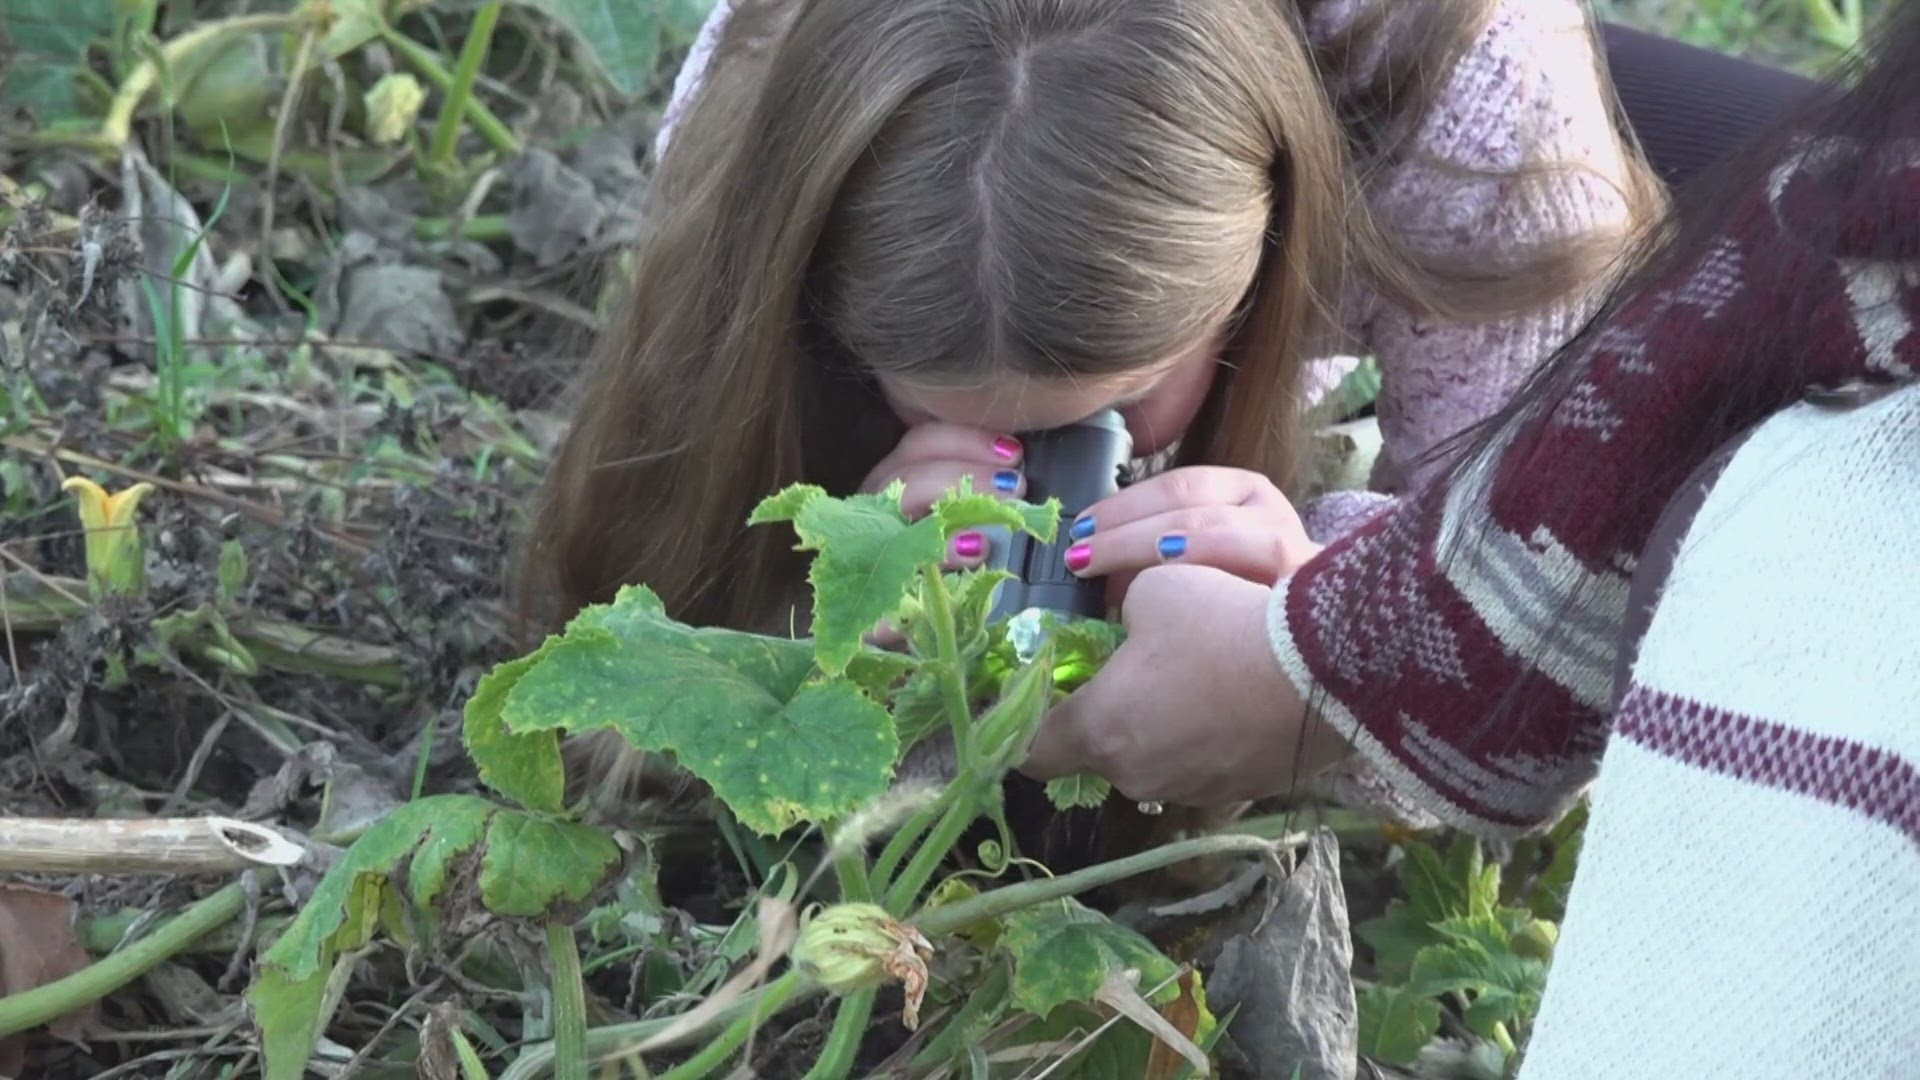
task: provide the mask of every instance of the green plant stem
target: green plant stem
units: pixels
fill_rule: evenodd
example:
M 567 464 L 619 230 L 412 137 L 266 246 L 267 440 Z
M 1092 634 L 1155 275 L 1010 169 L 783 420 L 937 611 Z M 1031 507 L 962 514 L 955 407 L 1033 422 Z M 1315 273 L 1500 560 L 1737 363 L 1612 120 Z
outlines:
M 455 79 L 437 55 L 391 27 L 382 20 L 378 31 L 382 40 L 426 78 L 444 92 L 450 93 Z M 519 142 L 508 127 L 477 98 L 470 95 L 466 98 L 462 111 L 467 121 L 497 151 L 506 156 L 517 155 L 520 150 Z
M 134 927 L 151 918 L 151 913 L 143 909 L 127 909 L 77 920 L 73 927 L 76 939 L 82 948 L 95 955 L 106 955 L 120 948 Z M 242 928 L 236 925 L 218 927 L 188 944 L 175 955 L 191 954 L 200 955 L 229 954 L 243 945 Z M 272 945 L 293 921 L 292 915 L 261 916 L 252 932 L 253 947 L 261 951 Z
M 1379 813 L 1362 810 L 1311 808 L 1251 817 L 1234 822 L 1224 833 L 1275 839 L 1326 828 L 1333 832 L 1341 841 L 1385 841 L 1383 830 L 1389 820 Z
M 873 895 L 871 882 L 861 853 L 857 850 L 838 855 L 834 865 L 842 901 L 869 902 Z
M 872 867 L 870 879 L 875 889 L 884 891 L 914 842 L 938 821 L 958 792 L 957 784 L 950 784 L 938 797 L 914 813 L 891 838 Z
M 301 28 L 311 24 L 315 16 L 305 7 L 295 11 L 241 15 L 206 23 L 179 35 L 161 46 L 158 63 L 152 58 L 145 59 L 131 71 L 116 92 L 101 125 L 97 140 L 102 149 L 118 152 L 129 139 L 134 116 L 142 102 L 160 78 L 162 63 L 169 70 L 177 69 L 194 51 L 240 36 Z
M 391 688 L 403 687 L 405 674 L 401 663 L 391 650 L 317 632 L 279 620 L 254 616 L 239 616 L 229 620 L 228 630 L 261 665 L 290 673 L 318 675 Z M 47 578 L 57 589 L 19 574 L 0 580 L 6 589 L 11 631 L 21 634 L 52 633 L 90 609 L 83 599 L 87 584 L 71 578 Z
M 423 797 L 425 785 L 436 737 L 438 723 L 436 718 L 429 716 L 423 725 L 420 737 L 420 744 L 410 791 L 410 801 L 418 801 Z
M 0 1038 L 29 1030 L 107 996 L 190 946 L 198 939 L 233 919 L 245 908 L 246 892 L 238 881 L 197 902 L 149 936 L 73 974 L 42 986 L 0 998 Z
M 925 575 L 925 605 L 935 636 L 937 672 L 954 738 L 957 757 L 963 769 L 971 766 L 971 736 L 972 714 L 964 670 L 959 653 L 957 627 L 951 598 L 942 573 L 930 572 Z
M 584 983 L 577 943 L 571 925 L 556 919 L 547 923 L 546 936 L 551 966 L 554 1007 L 555 1080 L 588 1080 L 589 1073 L 586 1046 L 586 1008 Z
M 943 936 L 1010 912 L 1079 893 L 1188 860 L 1228 854 L 1259 854 L 1306 843 L 1303 834 L 1272 840 L 1242 835 L 1214 835 L 1176 843 L 1059 877 L 1016 884 L 920 912 L 913 922 L 928 937 Z M 663 1075 L 658 1080 L 698 1080 L 725 1062 L 758 1024 L 790 1005 L 804 1001 L 822 988 L 796 970 L 791 970 L 716 1014 L 707 1024 L 683 1034 L 690 1039 L 712 1025 L 732 1021 L 727 1031 L 694 1058 Z M 676 1022 L 675 1016 L 604 1027 L 588 1032 L 589 1049 L 599 1052 L 613 1051 L 648 1039 Z M 553 1058 L 552 1043 L 529 1046 L 498 1080 L 533 1080 Z
M 658 1080 L 699 1080 L 726 1063 L 765 1021 L 783 1009 L 804 983 L 798 975 L 790 974 L 767 985 L 755 1005 L 736 1018 L 716 1039 L 691 1058 L 660 1075 Z
M 850 1074 L 869 1023 L 877 992 L 876 987 L 866 987 L 852 992 L 841 998 L 833 1027 L 819 1057 L 805 1076 L 805 1080 L 842 1080 Z
M 505 0 L 490 0 L 477 14 L 467 33 L 450 86 L 446 88 L 446 101 L 435 128 L 429 148 L 428 163 L 433 166 L 446 167 L 453 165 L 455 148 L 468 101 L 473 100 L 473 88 L 490 47 L 491 39 Z
M 1306 843 L 1307 836 L 1299 835 L 1273 840 L 1243 835 L 1221 834 L 1172 843 L 1131 856 L 1057 877 L 1023 882 L 988 891 L 971 898 L 922 910 L 912 921 L 928 937 L 949 934 L 981 922 L 1048 901 L 1067 897 L 1184 861 L 1221 855 L 1265 853 Z
M 766 1002 L 777 996 L 783 1007 L 799 1003 L 822 991 L 817 983 L 795 971 L 790 971 L 761 987 L 744 995 L 704 1023 L 683 1033 L 674 1040 L 675 1044 L 690 1039 L 717 1025 L 730 1022 L 744 1015 L 769 1016 L 779 1009 L 767 1010 Z M 654 1037 L 679 1021 L 679 1016 L 667 1016 L 592 1029 L 586 1034 L 590 1055 L 629 1054 L 633 1046 Z M 550 1041 L 527 1046 L 508 1068 L 501 1073 L 498 1080 L 535 1080 L 554 1059 L 554 1047 Z
M 896 918 L 909 910 L 922 890 L 969 825 L 979 816 L 979 801 L 987 786 L 976 772 L 964 772 L 954 784 L 954 798 L 939 822 L 900 875 L 886 890 L 884 908 Z

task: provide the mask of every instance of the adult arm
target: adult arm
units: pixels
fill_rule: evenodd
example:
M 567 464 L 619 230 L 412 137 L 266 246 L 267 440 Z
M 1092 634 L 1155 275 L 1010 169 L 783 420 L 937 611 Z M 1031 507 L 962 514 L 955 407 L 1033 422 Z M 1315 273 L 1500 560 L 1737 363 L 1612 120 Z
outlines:
M 1815 148 L 1752 180 L 1709 242 L 1625 300 L 1576 346 L 1576 379 L 1511 424 L 1445 486 L 1404 499 L 1329 546 L 1275 589 L 1266 622 L 1273 654 L 1320 719 L 1352 745 L 1370 768 L 1446 822 L 1490 835 L 1516 835 L 1557 818 L 1592 778 L 1607 735 L 1618 652 L 1627 622 L 1631 578 L 1663 509 L 1714 450 L 1815 387 L 1917 377 L 1920 362 L 1920 162 L 1888 159 L 1858 171 L 1843 189 L 1819 173 L 1845 149 Z

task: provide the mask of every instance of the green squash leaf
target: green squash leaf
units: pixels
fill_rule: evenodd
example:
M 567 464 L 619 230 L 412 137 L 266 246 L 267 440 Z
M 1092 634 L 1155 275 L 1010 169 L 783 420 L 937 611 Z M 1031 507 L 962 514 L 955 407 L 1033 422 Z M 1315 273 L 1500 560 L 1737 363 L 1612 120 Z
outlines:
M 667 618 L 657 595 L 642 587 L 628 587 L 611 604 L 587 609 L 509 691 L 501 715 L 510 732 L 616 730 L 638 749 L 674 753 L 682 765 L 707 782 L 743 823 L 761 834 L 773 835 L 801 821 L 822 822 L 847 814 L 887 790 L 899 744 L 889 713 L 848 679 L 809 680 L 813 665 L 807 643 L 717 629 L 696 630 Z
M 1059 500 L 1053 499 L 1039 505 L 1002 498 L 994 494 L 973 492 L 970 478 L 963 478 L 959 484 L 933 504 L 930 515 L 939 521 L 945 539 L 965 530 L 998 527 L 1026 532 L 1042 542 L 1052 542 L 1057 534 L 1061 513 Z
M 508 731 L 502 715 L 509 694 L 525 674 L 543 662 L 561 639 L 553 636 L 533 654 L 501 664 L 482 678 L 464 710 L 463 740 L 477 767 L 481 781 L 503 796 L 532 811 L 559 812 L 564 804 L 565 770 L 556 733 L 550 730 L 518 734 Z
M 479 887 L 487 909 L 504 916 L 546 917 L 555 904 L 582 902 L 620 862 L 620 851 L 609 834 L 582 824 L 505 810 L 495 816 L 488 831 L 486 852 L 481 865 Z
M 1412 992 L 1408 988 L 1377 985 L 1370 988 L 1358 1001 L 1359 1052 L 1365 1056 L 1386 1064 L 1411 1065 L 1439 1031 L 1441 1012 L 1439 1002 Z
M 1518 956 L 1507 949 L 1491 950 L 1480 942 L 1469 938 L 1455 940 L 1423 949 L 1416 959 L 1406 988 L 1429 998 L 1465 990 L 1476 997 L 1490 991 L 1502 991 L 1517 998 L 1538 996 L 1544 989 L 1548 966 L 1536 958 Z
M 301 1080 L 321 1029 L 327 1018 L 323 1014 L 328 978 L 324 970 L 301 980 L 289 979 L 282 971 L 268 967 L 263 970 L 248 991 L 248 1003 L 260 1033 L 261 1051 L 265 1059 L 264 1080 Z
M 1362 922 L 1353 929 L 1356 936 L 1373 950 L 1376 969 L 1382 977 L 1389 980 L 1402 981 L 1411 974 L 1413 962 L 1421 950 L 1445 940 L 1430 922 L 1420 917 L 1407 903 L 1393 900 L 1384 915 Z
M 1092 774 L 1083 773 L 1070 776 L 1056 778 L 1048 782 L 1045 789 L 1047 795 L 1053 804 L 1060 809 L 1097 808 L 1105 803 L 1113 790 L 1109 781 Z
M 1548 831 L 1546 839 L 1552 846 L 1552 854 L 1547 867 L 1539 875 L 1527 900 L 1534 915 L 1557 923 L 1564 920 L 1566 903 L 1578 862 L 1589 811 L 1589 802 L 1583 799 Z
M 762 502 L 749 519 L 750 525 L 791 522 L 800 539 L 798 550 L 818 552 L 808 573 L 814 596 L 815 653 L 820 668 L 829 675 L 841 674 L 859 650 L 864 636 L 898 611 L 924 568 L 935 567 L 943 560 L 946 540 L 937 517 L 910 523 L 900 506 L 904 485 L 897 482 L 880 494 L 861 494 L 842 499 L 833 498 L 817 487 L 795 486 Z
M 397 874 L 404 859 L 416 858 L 432 839 L 435 860 L 444 861 L 479 844 L 488 820 L 500 810 L 497 805 L 476 796 L 446 795 L 415 801 L 396 810 L 364 833 L 324 877 L 299 915 L 262 958 L 264 965 L 283 971 L 290 981 L 300 982 L 319 972 L 342 941 L 338 934 L 355 930 L 348 918 L 357 891 L 364 895 L 363 876 L 385 881 Z
M 904 749 L 911 747 L 934 732 L 946 729 L 948 725 L 944 696 L 939 682 L 937 664 L 925 664 L 918 668 L 893 699 L 893 717 L 900 745 Z
M 661 0 L 660 9 L 661 28 L 667 44 L 676 47 L 689 46 L 697 37 L 699 32 L 712 11 L 716 0 Z
M 1088 682 L 1107 662 L 1125 639 L 1125 627 L 1118 623 L 1096 619 L 1055 620 L 1049 631 L 1049 637 L 1054 649 L 1055 686 L 1069 693 Z
M 1137 932 L 1119 925 L 1072 899 L 1040 905 L 1008 916 L 997 946 L 1012 956 L 1014 963 L 1013 999 L 1016 1006 L 1042 1018 L 1063 1004 L 1092 1002 L 1109 974 L 1118 969 L 1137 969 L 1142 992 L 1169 982 L 1177 966 Z M 1179 986 L 1170 983 L 1147 1000 L 1159 1007 L 1180 996 Z
M 1398 873 L 1412 913 L 1424 922 L 1439 922 L 1459 914 L 1465 914 L 1465 890 L 1454 885 L 1440 856 L 1430 845 L 1420 841 L 1412 841 L 1403 845 L 1404 860 L 1400 864 Z
M 445 795 L 413 802 L 395 811 L 361 836 L 322 880 L 293 923 L 261 957 L 261 974 L 247 995 L 261 1029 L 268 1076 L 275 1079 L 300 1077 L 319 1031 L 319 1007 L 328 972 L 340 951 L 363 944 L 379 924 L 385 898 L 404 861 L 411 859 L 430 882 L 426 895 L 435 895 L 446 879 L 448 862 L 478 845 L 488 821 L 500 808 L 484 799 L 463 795 Z M 416 878 L 412 889 L 418 897 L 423 884 Z
M 119 14 L 117 0 L 5 0 L 0 5 L 0 38 L 4 38 L 4 62 L 0 62 L 0 105 L 27 107 L 42 124 L 80 116 L 82 109 L 75 76 L 85 62 L 89 46 L 110 36 Z
M 519 0 L 524 4 L 546 15 L 580 46 L 600 74 L 623 96 L 634 97 L 646 90 L 655 74 L 661 49 L 661 30 L 658 5 L 652 2 L 607 2 L 603 0 Z

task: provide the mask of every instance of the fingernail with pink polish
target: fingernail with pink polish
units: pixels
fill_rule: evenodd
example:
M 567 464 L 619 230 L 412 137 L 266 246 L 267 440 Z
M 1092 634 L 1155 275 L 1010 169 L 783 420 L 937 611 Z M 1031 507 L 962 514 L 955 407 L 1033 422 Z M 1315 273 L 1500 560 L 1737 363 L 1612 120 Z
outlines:
M 1017 460 L 1022 452 L 1022 445 L 1018 440 L 1008 436 L 1003 436 L 993 440 L 992 449 L 996 456 L 1005 461 L 1010 462 Z
M 1076 572 L 1086 569 L 1090 563 L 1092 554 L 1090 544 L 1080 543 L 1070 547 L 1065 556 L 1065 562 L 1069 570 Z
M 957 535 L 952 542 L 952 552 L 957 558 L 970 560 L 978 558 L 985 554 L 986 540 L 983 534 L 976 532 L 968 532 Z

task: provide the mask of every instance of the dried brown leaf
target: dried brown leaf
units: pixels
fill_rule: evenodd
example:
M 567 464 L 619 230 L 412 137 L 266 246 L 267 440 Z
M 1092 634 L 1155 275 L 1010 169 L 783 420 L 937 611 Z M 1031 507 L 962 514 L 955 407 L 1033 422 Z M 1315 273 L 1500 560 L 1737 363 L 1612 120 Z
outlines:
M 0 997 L 38 988 L 90 966 L 92 958 L 79 943 L 73 930 L 73 902 L 62 895 L 14 883 L 0 883 Z M 98 1011 L 92 1002 L 47 1024 L 48 1032 L 59 1038 L 78 1041 Z M 0 1074 L 18 1075 L 25 1062 L 26 1037 L 15 1036 L 0 1040 Z

